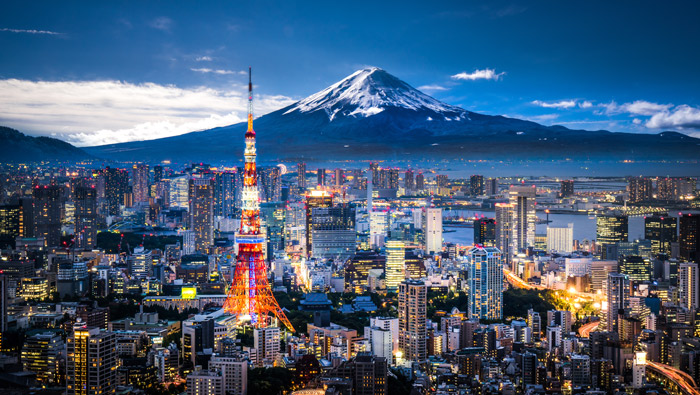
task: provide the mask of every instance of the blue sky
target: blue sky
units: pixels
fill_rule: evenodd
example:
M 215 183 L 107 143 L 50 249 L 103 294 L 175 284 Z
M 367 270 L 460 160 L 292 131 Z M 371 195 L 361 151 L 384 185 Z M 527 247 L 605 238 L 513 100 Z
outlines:
M 700 3 L 692 1 L 657 2 L 653 1 L 413 2 L 354 1 L 350 2 L 109 2 L 37 2 L 3 1 L 0 10 L 0 123 L 34 135 L 53 135 L 80 146 L 158 137 L 233 123 L 245 119 L 245 71 L 250 64 L 254 69 L 257 114 L 264 114 L 320 90 L 364 66 L 378 66 L 443 101 L 478 112 L 530 119 L 547 125 L 560 124 L 573 128 L 652 133 L 672 129 L 700 137 L 700 40 Z

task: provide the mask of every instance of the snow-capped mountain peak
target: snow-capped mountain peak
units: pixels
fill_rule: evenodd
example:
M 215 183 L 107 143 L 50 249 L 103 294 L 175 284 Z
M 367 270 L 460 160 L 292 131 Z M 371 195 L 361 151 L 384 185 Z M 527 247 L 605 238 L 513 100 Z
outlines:
M 369 67 L 355 72 L 349 76 L 325 89 L 306 98 L 290 106 L 284 114 L 296 112 L 307 113 L 323 110 L 332 122 L 340 116 L 349 117 L 367 117 L 378 114 L 391 107 L 408 109 L 416 111 L 428 110 L 437 113 L 445 114 L 445 118 L 458 119 L 467 112 L 458 107 L 445 104 L 427 95 L 383 70 L 376 67 Z

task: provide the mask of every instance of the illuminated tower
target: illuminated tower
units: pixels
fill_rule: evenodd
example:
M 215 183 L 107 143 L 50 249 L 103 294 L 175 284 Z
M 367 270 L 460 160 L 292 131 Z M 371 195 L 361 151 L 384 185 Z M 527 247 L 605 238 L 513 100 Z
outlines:
M 260 220 L 258 186 L 257 181 L 255 140 L 256 134 L 253 128 L 252 83 L 249 70 L 249 91 L 248 126 L 245 136 L 245 148 L 244 155 L 245 159 L 242 194 L 242 210 L 240 231 L 236 238 L 239 250 L 233 278 L 224 307 L 225 311 L 237 316 L 241 319 L 249 319 L 251 324 L 256 327 L 267 327 L 269 323 L 269 313 L 273 313 L 289 330 L 294 331 L 293 327 L 279 306 L 273 295 L 268 281 L 267 270 L 263 256 L 263 247 L 264 239 L 260 232 Z

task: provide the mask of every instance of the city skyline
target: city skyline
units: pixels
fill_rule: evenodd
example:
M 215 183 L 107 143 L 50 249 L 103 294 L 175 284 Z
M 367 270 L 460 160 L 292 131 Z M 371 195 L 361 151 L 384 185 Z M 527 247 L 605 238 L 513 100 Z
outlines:
M 301 5 L 239 5 L 234 9 L 222 3 L 196 9 L 184 3 L 167 8 L 152 4 L 125 8 L 115 6 L 85 7 L 78 2 L 55 10 L 51 3 L 39 3 L 38 9 L 21 4 L 5 4 L 0 21 L 0 44 L 16 55 L 0 60 L 0 84 L 4 92 L 0 115 L 0 123 L 30 134 L 53 136 L 83 146 L 167 136 L 233 124 L 245 120 L 245 95 L 239 94 L 245 83 L 245 67 L 252 65 L 259 71 L 259 115 L 284 107 L 366 66 L 380 66 L 441 101 L 477 112 L 532 120 L 547 125 L 559 124 L 577 129 L 654 133 L 670 129 L 697 136 L 700 76 L 695 72 L 697 53 L 684 49 L 697 46 L 698 27 L 690 21 L 683 23 L 698 5 L 686 2 L 661 7 L 647 1 L 633 7 L 596 3 L 576 6 L 553 3 L 496 3 L 483 6 L 473 3 L 447 5 L 438 10 L 417 2 L 403 7 L 393 4 L 372 4 L 372 10 L 308 3 Z M 40 104 L 44 111 L 32 109 Z

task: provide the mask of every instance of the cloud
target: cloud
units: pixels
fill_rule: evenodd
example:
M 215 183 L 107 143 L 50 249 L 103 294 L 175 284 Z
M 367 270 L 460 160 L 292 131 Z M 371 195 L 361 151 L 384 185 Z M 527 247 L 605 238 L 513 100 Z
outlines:
M 43 30 L 23 29 L 1 28 L 0 27 L 0 31 L 4 32 L 19 33 L 41 35 L 62 35 L 65 33 L 61 33 L 52 31 Z
M 580 108 L 586 109 L 589 108 L 593 107 L 593 103 L 590 101 L 583 101 L 578 104 Z
M 667 111 L 674 105 L 670 104 L 661 104 L 640 100 L 629 103 L 625 103 L 618 105 L 615 101 L 605 104 L 600 105 L 605 108 L 605 113 L 609 115 L 627 113 L 637 115 L 651 116 L 658 113 L 658 112 Z
M 213 59 L 212 57 L 208 56 L 200 56 L 195 58 L 196 61 L 212 61 Z
M 167 32 L 171 32 L 171 30 L 174 25 L 174 21 L 171 19 L 167 17 L 158 17 L 150 22 L 149 25 L 150 26 L 155 29 Z
M 471 73 L 463 72 L 451 76 L 452 79 L 461 80 L 468 80 L 470 81 L 482 79 L 491 80 L 497 80 L 501 79 L 505 72 L 497 73 L 492 69 L 486 69 L 482 70 L 478 69 Z
M 671 110 L 665 110 L 652 115 L 650 119 L 646 122 L 645 126 L 652 129 L 673 128 L 697 130 L 700 130 L 700 109 L 686 105 L 680 105 Z
M 34 135 L 53 136 L 80 146 L 88 146 L 165 137 L 237 123 L 245 119 L 247 108 L 246 86 L 234 86 L 232 91 L 204 87 L 182 88 L 175 86 L 150 83 L 136 84 L 114 80 L 98 81 L 64 81 L 60 82 L 8 79 L 0 81 L 0 123 Z M 255 98 L 256 114 L 264 114 L 291 104 L 294 100 L 284 96 L 261 95 Z
M 546 108 L 567 109 L 575 107 L 577 103 L 576 100 L 564 100 L 556 102 L 546 102 L 538 100 L 533 100 L 531 104 L 542 107 Z
M 416 89 L 423 91 L 444 91 L 448 90 L 448 88 L 438 85 L 433 84 L 431 85 L 426 85 L 420 86 Z
M 220 69 L 202 68 L 192 68 L 189 70 L 201 73 L 210 73 L 222 75 L 230 75 L 234 74 L 243 75 L 247 75 L 247 72 L 243 71 L 236 71 Z

